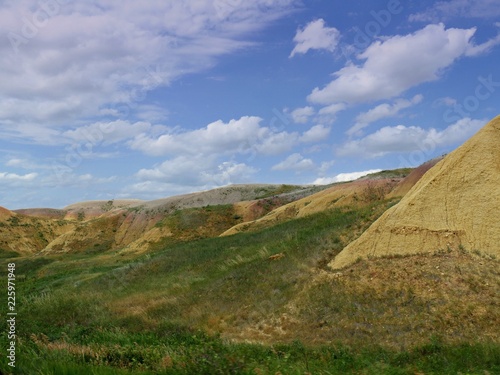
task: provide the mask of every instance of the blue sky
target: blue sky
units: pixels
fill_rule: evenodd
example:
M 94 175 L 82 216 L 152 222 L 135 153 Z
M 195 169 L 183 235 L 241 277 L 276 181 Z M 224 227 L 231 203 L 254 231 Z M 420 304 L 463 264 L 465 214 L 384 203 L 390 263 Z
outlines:
M 415 166 L 456 148 L 498 113 L 500 94 L 500 8 L 495 0 L 400 1 L 272 0 L 197 0 L 134 1 L 0 0 L 0 205 L 11 209 L 31 207 L 61 207 L 80 200 L 137 198 L 152 199 L 239 183 L 272 183 L 321 184 L 350 179 L 372 170 Z

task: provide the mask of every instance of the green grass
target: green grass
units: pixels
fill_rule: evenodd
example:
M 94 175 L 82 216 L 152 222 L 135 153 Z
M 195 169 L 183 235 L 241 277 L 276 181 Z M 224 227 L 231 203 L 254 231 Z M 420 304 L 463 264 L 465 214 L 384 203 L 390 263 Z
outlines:
M 257 193 L 256 199 L 262 199 L 267 198 L 278 195 L 300 190 L 304 188 L 302 186 L 282 184 L 283 185 L 281 185 L 277 187 L 262 187 L 255 190 L 256 195 Z
M 366 348 L 359 350 L 338 343 L 327 346 L 304 346 L 298 341 L 288 344 L 268 345 L 230 343 L 216 336 L 209 336 L 201 332 L 166 324 L 153 333 L 131 333 L 121 329 L 92 331 L 77 338 L 65 336 L 64 340 L 54 342 L 40 336 L 18 347 L 17 374 L 220 374 L 306 374 L 414 374 L 418 372 L 429 374 L 453 374 L 462 373 L 473 374 L 498 373 L 500 369 L 500 350 L 498 346 L 485 344 L 445 346 L 436 339 L 431 339 L 428 344 L 403 352 L 390 351 L 379 347 Z M 0 370 L 7 375 L 9 369 L 2 359 Z
M 21 255 L 17 252 L 12 250 L 5 250 L 0 248 L 0 259 L 7 259 L 19 257 Z
M 384 178 L 400 178 L 405 177 L 410 174 L 413 170 L 413 168 L 399 168 L 401 169 L 389 170 L 385 170 L 367 175 L 367 176 L 364 177 L 373 178 L 377 178 L 375 177 Z
M 359 346 L 347 338 L 337 339 L 332 336 L 330 345 L 318 345 L 301 338 L 308 336 L 300 329 L 285 342 L 267 345 L 231 342 L 218 335 L 228 326 L 243 330 L 263 324 L 268 318 L 279 317 L 293 298 L 306 290 L 315 291 L 301 312 L 305 321 L 332 318 L 336 310 L 356 318 L 359 311 L 355 304 L 374 303 L 384 307 L 384 298 L 375 298 L 368 293 L 348 296 L 340 291 L 333 293 L 324 284 L 305 290 L 312 276 L 325 266 L 351 238 L 359 234 L 393 202 L 378 201 L 367 207 L 354 210 L 336 209 L 289 221 L 261 231 L 218 238 L 207 238 L 171 244 L 153 253 L 139 256 L 121 256 L 110 251 L 103 254 L 85 253 L 15 259 L 17 273 L 26 277 L 17 283 L 18 337 L 17 374 L 274 374 L 411 374 L 418 372 L 428 374 L 484 374 L 484 370 L 500 372 L 500 345 L 492 343 L 451 344 L 437 338 L 428 338 L 428 343 L 401 350 L 391 350 L 371 341 Z M 215 210 L 217 217 L 232 216 L 226 207 L 207 207 L 174 216 L 174 224 L 193 229 L 200 217 L 207 223 L 209 211 Z M 1 347 L 7 347 L 6 323 L 3 319 L 0 334 Z M 10 373 L 3 355 L 0 364 L 0 373 Z M 11 260 L 1 260 L 1 277 L 5 279 L 4 265 Z M 280 260 L 270 260 L 268 256 L 284 253 Z

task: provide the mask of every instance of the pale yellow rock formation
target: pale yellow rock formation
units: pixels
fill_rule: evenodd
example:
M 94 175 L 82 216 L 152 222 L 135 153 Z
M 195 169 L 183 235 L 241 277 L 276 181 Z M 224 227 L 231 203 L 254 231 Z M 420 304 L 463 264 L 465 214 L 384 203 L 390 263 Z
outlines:
M 464 144 L 451 153 L 429 170 L 398 204 L 387 211 L 359 238 L 347 246 L 329 265 L 335 269 L 347 266 L 362 258 L 434 252 L 440 249 L 457 248 L 461 245 L 468 250 L 478 250 L 484 254 L 500 257 L 500 116 L 495 118 Z

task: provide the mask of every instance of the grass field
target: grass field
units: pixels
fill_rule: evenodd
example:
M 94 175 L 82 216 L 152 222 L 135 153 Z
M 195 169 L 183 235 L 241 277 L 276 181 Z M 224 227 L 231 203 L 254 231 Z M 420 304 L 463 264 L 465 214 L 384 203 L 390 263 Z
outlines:
M 399 275 L 386 258 L 372 263 L 362 261 L 340 275 L 327 270 L 326 264 L 350 241 L 357 236 L 394 201 L 377 201 L 363 208 L 331 210 L 283 223 L 256 233 L 244 233 L 228 237 L 196 239 L 200 222 L 207 223 L 211 209 L 226 221 L 231 218 L 226 207 L 176 213 L 170 220 L 176 224 L 176 230 L 186 230 L 192 240 L 167 244 L 153 253 L 136 256 L 117 251 L 1 259 L 2 277 L 6 281 L 6 263 L 15 261 L 17 277 L 17 365 L 15 373 L 7 366 L 5 354 L 1 359 L 0 372 L 5 373 L 34 374 L 352 374 L 500 374 L 500 346 L 497 340 L 499 289 L 498 262 L 463 253 L 442 253 L 407 261 L 408 273 Z M 449 286 L 436 295 L 429 292 L 436 277 Z M 467 304 L 438 319 L 456 303 L 455 298 L 467 298 Z M 7 348 L 6 322 L 4 318 L 0 336 L 3 348 Z M 481 267 L 470 266 L 470 274 L 464 267 L 480 259 Z M 394 329 L 397 313 L 402 317 L 400 326 Z M 432 269 L 436 261 L 442 266 L 435 274 Z M 413 271 L 411 263 L 422 262 Z M 458 281 L 458 263 L 463 283 Z M 419 277 L 427 282 L 412 282 Z

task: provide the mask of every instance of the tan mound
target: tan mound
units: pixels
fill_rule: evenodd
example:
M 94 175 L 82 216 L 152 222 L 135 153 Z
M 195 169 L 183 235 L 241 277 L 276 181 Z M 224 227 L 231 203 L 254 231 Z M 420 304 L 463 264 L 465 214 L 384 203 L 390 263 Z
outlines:
M 430 169 L 399 203 L 387 211 L 357 240 L 347 246 L 329 265 L 334 268 L 340 268 L 353 263 L 359 258 L 415 254 L 462 246 L 469 250 L 475 250 L 500 258 L 500 116 L 493 120 L 468 141 Z

